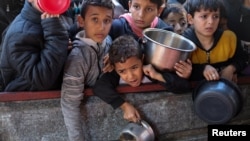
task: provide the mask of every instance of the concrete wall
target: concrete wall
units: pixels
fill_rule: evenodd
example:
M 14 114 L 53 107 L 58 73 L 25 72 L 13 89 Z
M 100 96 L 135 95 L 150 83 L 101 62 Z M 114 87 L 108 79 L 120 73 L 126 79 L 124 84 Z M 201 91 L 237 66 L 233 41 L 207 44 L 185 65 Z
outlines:
M 156 141 L 203 141 L 207 140 L 207 124 L 200 119 L 194 112 L 191 93 L 177 95 L 166 92 L 152 92 L 148 93 L 140 93 L 135 94 L 131 93 L 124 95 L 124 98 L 134 104 L 140 111 L 143 117 L 153 128 L 157 137 Z M 0 141 L 67 141 L 67 133 L 60 107 L 60 99 L 50 99 L 48 100 L 39 100 L 10 102 L 0 102 Z M 104 103 L 98 98 L 94 96 L 86 97 L 81 106 L 84 131 L 86 141 L 113 141 L 117 140 L 122 129 L 129 123 L 123 119 L 123 115 L 121 109 L 113 110 L 111 106 Z M 229 124 L 250 124 L 250 98 L 248 93 L 250 93 L 250 85 L 245 85 L 241 87 L 245 96 L 245 101 L 243 109 L 235 118 L 231 120 Z

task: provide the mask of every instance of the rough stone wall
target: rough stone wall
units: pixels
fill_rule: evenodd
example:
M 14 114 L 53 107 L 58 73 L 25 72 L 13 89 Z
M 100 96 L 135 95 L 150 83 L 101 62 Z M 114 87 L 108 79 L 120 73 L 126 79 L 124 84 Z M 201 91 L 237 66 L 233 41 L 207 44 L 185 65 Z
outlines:
M 165 92 L 152 92 L 148 93 L 140 93 L 135 94 L 131 93 L 124 95 L 124 98 L 136 106 L 142 115 L 143 119 L 147 121 L 152 127 L 157 137 L 157 141 L 185 141 L 189 140 L 198 141 L 206 141 L 207 135 L 207 124 L 201 120 L 199 118 L 194 112 L 193 107 L 192 97 L 191 93 L 180 94 L 176 94 Z M 49 100 L 19 101 L 17 102 L 0 102 L 0 141 L 67 141 L 67 133 L 60 107 L 60 99 L 51 99 Z M 98 98 L 94 96 L 86 97 L 82 103 L 81 108 L 85 140 L 88 141 L 113 141 L 117 140 L 121 131 L 128 123 L 128 122 L 123 119 L 123 115 L 121 109 L 113 110 L 111 106 L 103 102 Z M 243 109 L 236 117 L 231 120 L 229 124 L 250 124 L 250 99 L 249 95 L 250 91 L 249 89 L 250 85 L 241 86 L 241 87 L 245 96 L 245 101 Z

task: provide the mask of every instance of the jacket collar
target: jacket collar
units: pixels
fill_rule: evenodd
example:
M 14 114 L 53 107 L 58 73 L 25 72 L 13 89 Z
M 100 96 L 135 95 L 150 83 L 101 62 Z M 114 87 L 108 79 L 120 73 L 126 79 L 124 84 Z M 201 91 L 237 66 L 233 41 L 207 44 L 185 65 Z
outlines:
M 41 12 L 36 9 L 27 1 L 26 0 L 23 8 L 21 12 L 21 16 L 26 19 L 33 22 L 33 23 L 37 23 L 37 24 L 41 23 Z
M 106 42 L 107 38 L 105 38 L 103 42 L 99 44 L 99 43 L 96 42 L 89 38 L 86 38 L 84 29 L 83 31 L 78 32 L 76 36 L 76 38 L 80 39 L 82 41 L 90 46 L 94 47 L 97 51 L 102 52 L 102 51 L 105 47 L 106 46 Z
M 183 35 L 185 37 L 186 37 L 192 41 L 198 46 L 196 47 L 202 48 L 200 49 L 204 50 L 198 38 L 197 37 L 193 27 L 191 27 L 186 30 L 185 31 Z M 213 36 L 214 36 L 214 42 L 210 50 L 212 50 L 217 44 L 220 39 L 221 35 L 222 37 L 223 31 L 223 30 L 219 28 L 215 31 L 215 32 Z

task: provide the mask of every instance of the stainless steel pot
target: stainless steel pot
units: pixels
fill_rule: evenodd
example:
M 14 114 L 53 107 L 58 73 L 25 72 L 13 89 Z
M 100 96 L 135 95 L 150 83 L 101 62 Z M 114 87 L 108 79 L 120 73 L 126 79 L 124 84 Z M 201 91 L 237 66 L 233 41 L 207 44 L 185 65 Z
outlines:
M 196 46 L 193 42 L 186 38 L 180 35 L 173 32 L 155 28 L 148 28 L 143 31 L 143 39 L 145 56 L 145 60 L 147 64 L 149 63 L 153 65 L 155 67 L 160 70 L 166 70 L 173 71 L 175 63 L 180 61 L 181 60 L 185 60 L 190 57 L 191 52 L 195 50 Z
M 193 93 L 194 109 L 196 113 L 201 119 L 209 124 L 223 124 L 228 122 L 240 112 L 243 106 L 243 95 L 241 91 L 237 85 L 225 79 L 221 78 L 220 80 L 216 81 L 207 81 L 205 80 L 200 83 L 195 89 Z
M 135 123 L 131 122 L 124 128 L 120 134 L 120 141 L 154 141 L 155 137 L 154 133 L 151 127 L 146 121 L 142 120 L 138 123 Z

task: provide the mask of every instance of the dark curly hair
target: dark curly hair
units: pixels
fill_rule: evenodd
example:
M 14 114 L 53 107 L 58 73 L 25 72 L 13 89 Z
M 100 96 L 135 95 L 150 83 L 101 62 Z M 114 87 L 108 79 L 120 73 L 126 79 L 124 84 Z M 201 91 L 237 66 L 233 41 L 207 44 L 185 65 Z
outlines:
M 129 58 L 134 56 L 140 59 L 142 59 L 143 54 L 140 45 L 132 36 L 128 35 L 122 35 L 115 39 L 112 44 L 109 51 L 109 55 L 110 63 L 113 65 L 118 62 L 123 63 Z

